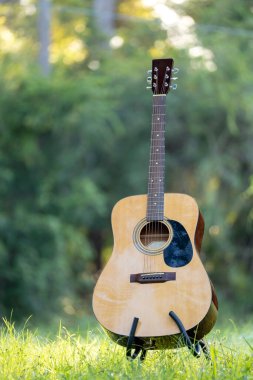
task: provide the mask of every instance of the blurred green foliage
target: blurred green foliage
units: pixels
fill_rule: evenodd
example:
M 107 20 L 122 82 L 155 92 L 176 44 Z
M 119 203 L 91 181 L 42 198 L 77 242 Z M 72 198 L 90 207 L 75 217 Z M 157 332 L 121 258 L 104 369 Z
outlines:
M 220 296 L 228 299 L 245 313 L 252 312 L 253 302 L 249 296 L 253 267 L 252 257 L 253 203 L 252 95 L 253 91 L 251 67 L 253 58 L 252 40 L 252 9 L 249 2 L 190 0 L 181 6 L 167 2 L 178 11 L 195 19 L 195 50 L 175 47 L 158 21 L 144 10 L 142 19 L 140 1 L 129 1 L 138 5 L 138 19 L 118 19 L 115 28 L 125 43 L 117 49 L 112 49 L 103 43 L 108 39 L 96 27 L 90 11 L 85 14 L 53 12 L 53 59 L 52 74 L 48 78 L 41 75 L 36 62 L 38 47 L 35 30 L 36 14 L 27 15 L 20 7 L 1 5 L 4 14 L 1 26 L 12 33 L 14 48 L 22 39 L 22 47 L 1 51 L 0 106 L 0 300 L 1 314 L 8 314 L 13 308 L 16 319 L 32 313 L 43 318 L 62 309 L 66 314 L 75 314 L 89 299 L 95 275 L 103 263 L 103 255 L 112 245 L 110 215 L 113 204 L 122 197 L 146 192 L 151 118 L 151 93 L 145 90 L 145 73 L 154 57 L 172 56 L 180 68 L 179 89 L 168 96 L 168 111 L 166 191 L 188 193 L 197 199 L 206 221 L 206 230 L 203 246 L 203 259 L 213 281 L 220 288 Z M 83 51 L 76 56 L 66 49 L 68 38 L 72 41 L 83 41 Z M 73 6 L 72 2 L 64 1 L 60 5 Z M 119 1 L 117 6 L 120 11 L 124 3 Z M 86 6 L 91 8 L 92 2 L 86 1 Z

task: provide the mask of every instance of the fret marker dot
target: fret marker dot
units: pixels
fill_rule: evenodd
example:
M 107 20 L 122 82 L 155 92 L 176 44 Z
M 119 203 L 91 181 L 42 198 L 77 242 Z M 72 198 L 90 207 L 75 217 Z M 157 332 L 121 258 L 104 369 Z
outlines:
M 157 137 L 159 137 L 159 134 L 157 134 Z
M 157 120 L 160 120 L 160 118 L 157 118 Z
M 155 194 L 155 198 L 157 195 L 158 194 Z
M 158 203 L 154 202 L 154 206 L 155 205 Z
M 156 151 L 159 151 L 159 149 L 156 149 Z
M 159 179 L 159 182 L 161 182 L 161 179 Z
M 156 162 L 156 165 L 158 165 L 158 162 Z

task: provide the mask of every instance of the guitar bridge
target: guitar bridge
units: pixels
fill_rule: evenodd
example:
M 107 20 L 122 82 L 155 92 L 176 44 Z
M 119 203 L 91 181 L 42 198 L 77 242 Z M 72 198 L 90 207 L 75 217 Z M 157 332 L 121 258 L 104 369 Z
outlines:
M 163 282 L 176 280 L 176 272 L 153 272 L 149 273 L 144 273 L 130 274 L 130 282 L 132 283 L 136 282 L 141 284 L 150 283 L 163 283 Z

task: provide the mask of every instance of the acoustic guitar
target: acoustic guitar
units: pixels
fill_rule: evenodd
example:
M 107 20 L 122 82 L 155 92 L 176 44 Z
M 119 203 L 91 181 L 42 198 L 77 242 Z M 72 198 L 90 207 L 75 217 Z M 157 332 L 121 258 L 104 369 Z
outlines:
M 148 182 L 148 194 L 131 196 L 121 199 L 114 207 L 112 213 L 112 225 L 114 240 L 114 246 L 112 254 L 100 276 L 95 287 L 93 297 L 93 308 L 96 318 L 112 339 L 119 344 L 131 348 L 139 346 L 144 349 L 153 349 L 176 348 L 182 341 L 182 332 L 185 331 L 186 336 L 197 341 L 203 338 L 214 326 L 217 314 L 218 304 L 214 289 L 199 256 L 204 229 L 204 222 L 195 199 L 188 195 L 177 193 L 164 193 L 165 161 L 165 130 L 166 96 L 171 88 L 175 86 L 170 83 L 174 72 L 173 59 L 153 59 L 150 82 L 153 94 L 151 143 Z

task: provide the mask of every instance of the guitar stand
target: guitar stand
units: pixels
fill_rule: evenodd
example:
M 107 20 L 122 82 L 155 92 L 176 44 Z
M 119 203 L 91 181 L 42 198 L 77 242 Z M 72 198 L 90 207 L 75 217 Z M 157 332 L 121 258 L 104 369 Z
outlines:
M 141 341 L 140 339 L 134 337 L 137 326 L 139 320 L 140 319 L 135 317 L 133 320 L 132 326 L 130 332 L 127 343 L 126 354 L 127 359 L 131 361 L 135 359 L 139 354 L 140 352 L 140 361 L 144 361 L 146 356 L 147 351 L 143 346 Z M 134 351 L 132 354 L 132 349 L 134 349 Z M 133 341 L 135 341 L 134 345 L 133 346 Z
M 184 342 L 191 352 L 195 357 L 199 358 L 201 354 L 201 348 L 207 360 L 211 360 L 210 352 L 204 340 L 202 339 L 198 341 L 192 342 L 192 340 L 189 336 L 182 322 L 175 312 L 169 311 L 169 316 L 174 320 L 183 336 Z M 139 318 L 135 317 L 133 321 L 127 343 L 126 352 L 126 356 L 128 360 L 132 361 L 137 358 L 140 353 L 140 361 L 144 361 L 148 350 L 144 348 L 141 339 L 135 337 L 135 334 Z M 134 352 L 132 353 L 133 348 Z

